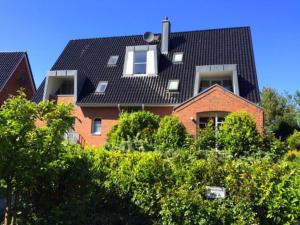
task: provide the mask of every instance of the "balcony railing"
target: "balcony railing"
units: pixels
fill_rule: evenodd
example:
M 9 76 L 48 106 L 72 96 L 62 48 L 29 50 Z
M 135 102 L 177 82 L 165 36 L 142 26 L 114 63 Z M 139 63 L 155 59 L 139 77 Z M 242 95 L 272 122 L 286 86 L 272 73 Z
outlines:
M 66 132 L 64 136 L 65 140 L 69 140 L 71 143 L 76 144 L 80 144 L 83 148 L 85 145 L 85 141 L 83 137 L 78 133 L 72 130 L 68 130 L 70 131 Z

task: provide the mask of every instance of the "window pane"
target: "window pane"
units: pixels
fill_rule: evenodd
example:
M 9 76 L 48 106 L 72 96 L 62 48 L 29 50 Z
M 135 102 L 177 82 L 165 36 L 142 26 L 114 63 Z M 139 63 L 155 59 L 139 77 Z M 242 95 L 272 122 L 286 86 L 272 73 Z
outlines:
M 179 80 L 170 80 L 168 84 L 168 90 L 173 90 L 174 91 L 178 90 L 179 82 Z
M 223 87 L 231 91 L 233 91 L 232 82 L 231 80 L 223 80 Z
M 102 93 L 105 92 L 108 82 L 102 81 L 104 82 L 99 82 L 97 88 L 96 87 L 96 92 Z
M 200 83 L 200 91 L 202 91 L 206 90 L 209 86 L 209 81 L 207 80 L 202 80 Z
M 101 119 L 97 118 L 95 120 L 94 118 L 93 125 L 93 130 L 92 130 L 94 134 L 100 134 L 101 132 Z
M 218 84 L 218 85 L 222 85 L 222 81 L 220 80 L 212 80 L 211 83 L 211 85 Z
M 134 67 L 134 74 L 146 74 L 146 64 L 135 64 Z
M 137 63 L 145 63 L 147 59 L 147 52 L 145 51 L 136 51 L 134 54 L 134 60 L 135 58 L 134 62 Z
M 183 57 L 183 53 L 174 53 L 173 58 L 173 62 L 182 62 Z
M 108 62 L 108 65 L 116 65 L 118 58 L 118 56 L 111 56 Z

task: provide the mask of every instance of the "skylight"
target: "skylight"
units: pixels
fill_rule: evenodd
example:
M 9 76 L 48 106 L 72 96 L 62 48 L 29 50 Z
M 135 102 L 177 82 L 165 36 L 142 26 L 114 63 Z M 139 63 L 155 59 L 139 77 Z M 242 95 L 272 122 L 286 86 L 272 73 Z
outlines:
M 104 93 L 107 87 L 108 83 L 107 81 L 100 81 L 98 84 L 98 85 L 95 91 L 97 93 Z
M 108 66 L 112 66 L 116 65 L 118 60 L 119 56 L 115 55 L 116 56 L 110 56 L 108 63 Z
M 168 90 L 171 91 L 177 91 L 179 86 L 179 80 L 169 80 L 168 85 Z
M 183 53 L 181 52 L 177 52 L 173 54 L 173 61 L 172 59 L 173 63 L 178 63 L 182 62 L 183 58 Z

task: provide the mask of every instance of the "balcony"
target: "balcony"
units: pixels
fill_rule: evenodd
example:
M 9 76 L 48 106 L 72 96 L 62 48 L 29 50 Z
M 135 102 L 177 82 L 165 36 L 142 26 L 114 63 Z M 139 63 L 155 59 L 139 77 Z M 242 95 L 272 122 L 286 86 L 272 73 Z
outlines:
M 78 133 L 72 130 L 71 130 L 67 132 L 66 132 L 64 136 L 65 140 L 68 140 L 70 143 L 75 144 L 80 144 L 83 148 L 85 145 L 85 141 L 83 137 Z

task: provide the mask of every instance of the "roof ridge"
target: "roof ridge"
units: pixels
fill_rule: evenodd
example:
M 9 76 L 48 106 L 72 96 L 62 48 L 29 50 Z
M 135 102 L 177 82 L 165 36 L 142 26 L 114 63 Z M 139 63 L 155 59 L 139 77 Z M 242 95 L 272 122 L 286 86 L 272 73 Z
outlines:
M 171 34 L 189 33 L 204 32 L 209 31 L 224 30 L 241 29 L 248 29 L 251 27 L 249 26 L 237 26 L 233 27 L 217 28 L 212 28 L 201 30 L 197 30 L 181 31 L 171 32 Z M 139 37 L 143 36 L 143 34 L 133 34 L 131 35 L 124 35 L 110 36 L 98 37 L 84 38 L 80 38 L 70 39 L 70 41 L 77 41 L 94 40 L 104 39 L 119 38 L 125 38 L 132 37 L 130 38 Z M 154 33 L 154 35 L 159 35 L 162 33 Z

